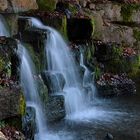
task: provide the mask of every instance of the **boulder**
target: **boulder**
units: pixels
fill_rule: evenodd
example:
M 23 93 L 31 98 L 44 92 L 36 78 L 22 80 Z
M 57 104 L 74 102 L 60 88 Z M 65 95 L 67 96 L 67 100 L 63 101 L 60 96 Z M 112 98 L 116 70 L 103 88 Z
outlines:
M 50 96 L 47 104 L 45 108 L 47 109 L 45 109 L 47 118 L 49 122 L 58 121 L 64 118 L 66 113 L 65 110 L 64 102 L 64 98 L 63 95 L 52 95 L 54 96 Z
M 51 93 L 62 92 L 63 89 L 65 84 L 65 80 L 62 74 L 60 73 L 53 73 L 45 71 L 43 72 L 42 73 L 42 78 L 44 82 L 48 89 L 48 92 Z
M 108 133 L 107 134 L 104 139 L 105 140 L 114 140 L 114 138 L 112 134 Z
M 7 87 L 8 88 L 1 89 L 0 92 L 0 120 L 6 119 L 7 118 L 11 118 L 17 116 L 22 116 L 24 114 L 25 110 L 25 103 L 23 95 L 21 91 L 21 88 L 19 87 L 15 87 L 11 88 Z

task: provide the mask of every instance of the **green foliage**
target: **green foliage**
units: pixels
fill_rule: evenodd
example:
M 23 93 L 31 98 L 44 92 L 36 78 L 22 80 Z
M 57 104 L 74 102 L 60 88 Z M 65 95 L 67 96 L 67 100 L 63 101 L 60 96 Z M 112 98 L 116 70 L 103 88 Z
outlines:
M 2 71 L 4 69 L 5 63 L 3 59 L 1 57 L 0 60 L 0 71 Z
M 136 11 L 140 9 L 140 5 L 138 4 L 123 4 L 121 8 L 121 14 L 123 18 L 124 21 L 127 22 L 131 22 L 132 20 L 132 16 L 134 9 Z
M 23 96 L 24 95 L 21 95 L 20 100 L 20 110 L 19 111 L 22 116 L 25 114 L 25 110 L 26 106 L 25 99 Z M 21 94 L 22 94 L 22 93 L 21 92 Z
M 0 129 L 4 128 L 6 125 L 5 121 L 0 121 Z
M 99 80 L 99 79 L 101 75 L 101 71 L 99 67 L 97 65 L 95 68 L 95 79 L 98 80 Z
M 140 31 L 136 29 L 134 29 L 133 32 L 134 38 L 138 41 L 140 41 Z
M 116 47 L 115 43 L 112 48 L 112 54 L 110 55 L 114 56 L 115 59 L 120 59 L 120 56 L 122 56 L 123 49 L 120 47 Z
M 38 6 L 39 4 L 39 9 L 41 10 L 54 11 L 56 9 L 56 5 L 57 1 L 55 0 L 37 0 Z

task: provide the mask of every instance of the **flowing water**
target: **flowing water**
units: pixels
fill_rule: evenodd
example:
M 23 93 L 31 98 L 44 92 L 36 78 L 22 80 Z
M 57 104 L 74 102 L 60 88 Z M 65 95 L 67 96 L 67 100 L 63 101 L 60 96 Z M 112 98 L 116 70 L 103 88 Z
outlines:
M 45 26 L 38 20 L 34 18 L 31 18 L 32 27 L 33 26 L 47 30 L 46 32 L 48 33 L 47 40 L 45 40 L 46 56 L 47 64 L 47 69 L 49 72 L 56 73 L 60 73 L 62 74 L 66 82 L 64 88 L 62 95 L 63 94 L 65 98 L 65 105 L 67 117 L 69 120 L 73 114 L 78 114 L 87 108 L 88 103 L 86 99 L 86 94 L 83 90 L 83 89 L 79 73 L 74 60 L 70 51 L 67 45 L 59 33 L 54 29 L 50 27 L 46 26 Z
M 61 140 L 66 140 L 66 138 L 64 137 L 67 137 L 68 140 L 71 140 L 71 136 L 69 136 L 64 136 L 68 134 L 66 132 L 65 135 L 62 133 L 57 132 L 57 134 L 55 134 L 52 132 L 48 130 L 46 120 L 45 122 L 45 118 L 42 107 L 40 100 L 38 88 L 38 84 L 36 82 L 35 77 L 37 76 L 35 71 L 33 63 L 28 52 L 25 48 L 20 42 L 18 45 L 18 53 L 21 60 L 20 73 L 21 80 L 21 84 L 23 88 L 26 100 L 26 103 L 27 107 L 32 107 L 35 109 L 36 123 L 37 131 L 38 131 L 35 136 L 35 140 L 60 140 L 60 136 L 61 138 Z
M 9 37 L 10 35 L 7 27 L 8 27 L 5 20 L 1 14 L 0 17 L 0 36 L 4 36 Z
M 88 88 L 89 84 L 92 80 L 89 78 L 92 74 L 90 72 L 84 64 L 83 54 L 81 54 L 80 64 L 84 69 L 84 73 L 83 80 L 80 80 L 78 70 L 70 52 L 66 44 L 63 40 L 59 33 L 53 29 L 49 27 L 45 26 L 39 21 L 37 19 L 31 18 L 31 22 L 33 26 L 40 28 L 45 29 L 48 34 L 47 40 L 44 40 L 46 49 L 46 57 L 48 65 L 47 67 L 49 72 L 56 73 L 60 73 L 64 76 L 66 83 L 64 89 L 64 93 L 61 93 L 65 96 L 65 100 L 67 115 L 67 121 L 63 120 L 52 125 L 49 126 L 49 131 L 46 127 L 44 130 L 44 125 L 45 123 L 41 117 L 43 116 L 40 103 L 38 105 L 39 100 L 38 95 L 37 86 L 34 82 L 34 74 L 33 69 L 26 51 L 23 52 L 23 48 L 20 55 L 22 59 L 21 72 L 21 76 L 22 84 L 24 88 L 27 102 L 27 105 L 35 107 L 36 111 L 36 118 L 38 127 L 40 131 L 35 140 L 60 140 L 58 139 L 67 140 L 103 140 L 105 135 L 109 132 L 112 133 L 116 140 L 140 140 L 140 124 L 138 123 L 140 120 L 139 115 L 140 117 L 140 96 L 135 95 L 130 97 L 119 98 L 109 99 L 100 99 L 95 101 L 89 106 L 85 103 L 87 100 L 84 91 L 82 87 Z M 32 87 L 33 85 L 33 89 L 29 89 Z
M 95 98 L 96 89 L 93 80 L 94 82 L 94 73 L 92 74 L 90 70 L 85 66 L 84 61 L 84 57 L 83 52 L 81 52 L 80 57 L 80 65 L 83 69 L 84 68 L 83 83 L 83 87 L 85 88 L 88 95 L 87 94 L 88 100 L 88 102 L 90 102 L 94 100 Z
M 36 113 L 36 121 L 38 132 L 37 136 L 40 139 L 36 138 L 36 140 L 44 140 L 42 136 L 44 136 L 43 134 L 47 132 L 46 123 L 44 119 L 44 115 L 43 114 L 41 105 L 39 96 L 38 87 L 37 83 L 35 82 L 35 78 L 34 78 L 36 75 L 32 60 L 31 59 L 28 52 L 23 45 L 19 43 L 18 46 L 18 53 L 20 57 L 21 61 L 20 71 L 21 83 L 22 86 L 24 90 L 24 94 L 26 99 L 26 105 L 34 108 Z

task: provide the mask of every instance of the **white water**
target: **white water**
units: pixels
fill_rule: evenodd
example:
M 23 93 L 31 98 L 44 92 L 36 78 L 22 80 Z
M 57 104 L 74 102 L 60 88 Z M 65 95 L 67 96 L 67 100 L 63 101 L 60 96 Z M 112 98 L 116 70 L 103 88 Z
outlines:
M 9 37 L 10 36 L 9 31 L 8 31 L 6 22 L 2 15 L 0 15 L 0 36 L 4 36 Z
M 21 61 L 20 71 L 21 83 L 22 87 L 23 87 L 26 100 L 26 105 L 34 108 L 36 113 L 36 123 L 38 131 L 38 134 L 37 132 L 35 140 L 44 140 L 44 135 L 47 131 L 46 123 L 44 117 L 44 116 L 41 105 L 38 91 L 38 87 L 36 83 L 34 78 L 35 74 L 35 69 L 34 71 L 33 63 L 27 51 L 23 45 L 19 43 L 18 46 L 18 53 L 20 57 Z
M 60 73 L 64 76 L 66 83 L 64 88 L 64 92 L 63 94 L 65 98 L 65 105 L 67 117 L 68 119 L 71 118 L 71 115 L 76 114 L 77 114 L 85 109 L 86 109 L 87 104 L 85 98 L 86 98 L 85 94 L 82 90 L 82 83 L 80 83 L 80 77 L 78 72 L 78 68 L 77 68 L 71 53 L 67 45 L 59 33 L 54 29 L 50 27 L 46 26 L 45 26 L 38 20 L 34 18 L 31 18 L 31 22 L 32 26 L 43 29 L 46 29 L 48 34 L 47 39 L 46 41 L 45 39 L 46 56 L 48 67 L 48 71 L 50 71 L 54 73 L 56 72 Z
M 82 52 L 81 51 L 80 58 L 80 66 L 84 68 L 83 84 L 83 87 L 88 90 L 87 91 L 88 96 L 87 94 L 88 100 L 88 102 L 93 101 L 94 98 L 95 100 L 95 94 L 96 90 L 93 80 L 94 82 L 94 76 L 89 69 L 85 66 L 84 61 L 84 57 Z

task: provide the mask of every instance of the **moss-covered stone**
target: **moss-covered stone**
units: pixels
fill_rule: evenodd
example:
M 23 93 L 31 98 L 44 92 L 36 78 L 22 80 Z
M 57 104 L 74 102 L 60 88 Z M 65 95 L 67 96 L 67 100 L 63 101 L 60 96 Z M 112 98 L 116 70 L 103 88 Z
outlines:
M 50 18 L 43 18 L 43 20 L 45 24 L 54 28 L 60 32 L 66 40 L 67 38 L 67 21 L 66 16 L 62 16 L 60 19 L 60 17 L 56 17 L 52 18 L 54 17 Z
M 20 114 L 23 116 L 24 114 L 25 116 L 26 105 L 24 96 L 21 94 L 20 100 L 19 113 Z
M 37 0 L 38 6 L 39 4 L 39 9 L 41 10 L 54 11 L 56 8 L 57 0 Z
M 121 14 L 123 18 L 123 21 L 128 22 L 132 22 L 132 17 L 133 11 L 136 11 L 140 9 L 140 5 L 138 4 L 123 4 L 121 8 Z
M 140 30 L 135 28 L 133 31 L 133 35 L 136 40 L 136 41 L 140 41 Z

